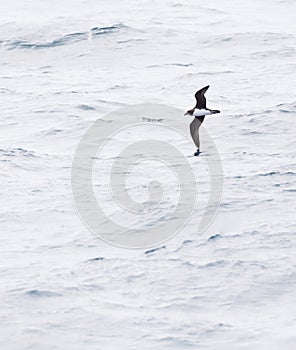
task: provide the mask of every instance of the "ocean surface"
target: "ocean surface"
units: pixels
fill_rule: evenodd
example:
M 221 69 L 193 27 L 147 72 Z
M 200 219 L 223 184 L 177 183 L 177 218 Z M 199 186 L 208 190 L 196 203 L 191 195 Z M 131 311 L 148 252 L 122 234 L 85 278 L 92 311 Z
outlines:
M 70 0 L 62 1 L 13 0 L 0 3 L 0 111 L 1 115 L 0 168 L 1 185 L 0 206 L 0 349 L 85 349 L 89 350 L 138 349 L 262 350 L 295 349 L 296 313 L 295 299 L 296 277 L 295 197 L 296 193 L 296 59 L 296 2 L 292 0 L 249 1 L 217 0 L 180 2 L 175 0 L 124 1 Z M 222 111 L 220 115 L 207 118 L 203 125 L 216 145 L 223 168 L 223 194 L 218 213 L 210 226 L 202 232 L 197 231 L 194 220 L 200 218 L 200 207 L 195 208 L 191 222 L 171 239 L 148 248 L 126 249 L 114 246 L 92 234 L 81 221 L 73 202 L 71 176 L 73 158 L 80 140 L 94 122 L 119 108 L 145 103 L 161 104 L 185 111 L 193 107 L 195 90 L 209 84 L 207 95 L 208 107 Z M 186 148 L 189 162 L 200 179 L 200 198 L 205 201 L 207 192 L 206 151 L 198 158 L 190 157 L 195 150 L 193 145 Z M 168 178 L 166 204 L 152 220 L 167 220 L 162 214 L 178 197 L 173 190 L 175 180 Z M 137 172 L 128 184 L 140 202 L 147 194 L 134 180 L 145 175 Z M 150 162 L 151 180 L 162 173 L 157 163 Z M 189 125 L 191 119 L 180 114 L 179 125 Z M 107 194 L 100 199 L 102 205 L 112 208 Z M 142 224 L 136 217 L 135 225 Z

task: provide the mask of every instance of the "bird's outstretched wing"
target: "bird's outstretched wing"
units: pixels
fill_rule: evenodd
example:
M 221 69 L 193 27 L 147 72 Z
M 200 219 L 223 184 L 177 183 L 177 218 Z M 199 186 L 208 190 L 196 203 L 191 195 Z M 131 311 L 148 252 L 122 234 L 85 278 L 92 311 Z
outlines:
M 196 100 L 196 104 L 195 108 L 200 109 L 206 109 L 206 99 L 204 95 L 207 90 L 208 90 L 209 86 L 209 85 L 205 87 L 196 92 L 195 96 Z

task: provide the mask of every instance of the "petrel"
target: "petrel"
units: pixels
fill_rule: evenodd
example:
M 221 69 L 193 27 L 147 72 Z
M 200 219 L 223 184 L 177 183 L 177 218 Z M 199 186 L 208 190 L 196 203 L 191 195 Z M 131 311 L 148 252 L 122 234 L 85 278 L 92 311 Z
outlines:
M 205 116 L 220 113 L 220 111 L 218 110 L 213 110 L 206 107 L 206 99 L 204 95 L 207 90 L 208 90 L 209 86 L 209 85 L 199 90 L 195 93 L 196 102 L 196 106 L 190 110 L 189 110 L 183 115 L 190 115 L 195 117 L 193 121 L 191 122 L 190 127 L 190 133 L 193 140 L 197 148 L 197 150 L 194 154 L 194 156 L 198 156 L 200 153 L 199 129 L 200 126 L 204 120 Z

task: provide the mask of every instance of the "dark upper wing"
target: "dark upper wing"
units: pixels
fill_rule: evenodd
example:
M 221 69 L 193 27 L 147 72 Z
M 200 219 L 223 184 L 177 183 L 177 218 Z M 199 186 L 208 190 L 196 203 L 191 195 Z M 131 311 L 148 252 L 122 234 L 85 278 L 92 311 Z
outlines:
M 203 88 L 196 92 L 195 96 L 196 100 L 196 104 L 195 108 L 201 109 L 205 109 L 206 107 L 206 99 L 204 95 L 207 90 L 208 90 L 209 86 L 207 86 Z

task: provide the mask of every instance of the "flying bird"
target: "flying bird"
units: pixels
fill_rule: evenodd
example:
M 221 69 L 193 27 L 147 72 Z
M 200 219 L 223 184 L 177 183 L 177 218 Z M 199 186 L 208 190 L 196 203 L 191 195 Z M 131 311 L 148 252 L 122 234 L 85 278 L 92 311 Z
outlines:
M 205 92 L 209 89 L 209 85 L 199 90 L 195 93 L 196 103 L 195 107 L 190 110 L 189 110 L 183 115 L 190 115 L 195 117 L 193 121 L 191 122 L 190 127 L 190 133 L 193 140 L 197 148 L 197 150 L 194 154 L 194 156 L 199 156 L 200 152 L 199 128 L 202 123 L 203 122 L 206 115 L 210 115 L 220 113 L 220 111 L 218 110 L 213 110 L 206 107 L 206 103 Z

